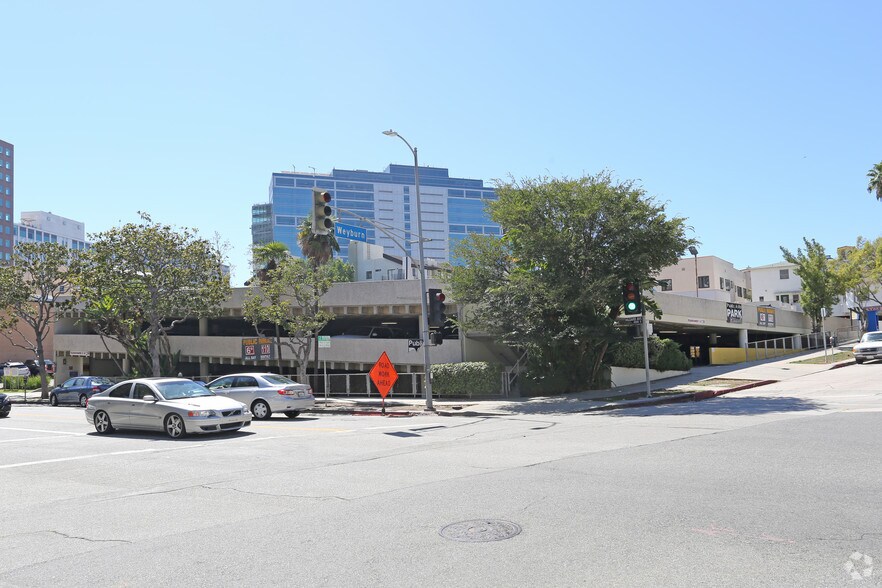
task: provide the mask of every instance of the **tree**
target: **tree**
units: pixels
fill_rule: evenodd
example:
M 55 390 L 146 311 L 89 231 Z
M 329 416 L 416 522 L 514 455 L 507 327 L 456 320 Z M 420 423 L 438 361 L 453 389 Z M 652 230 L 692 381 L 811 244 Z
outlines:
M 333 318 L 332 314 L 319 308 L 319 300 L 332 286 L 331 275 L 327 265 L 316 267 L 307 260 L 289 257 L 282 260 L 275 269 L 268 270 L 264 279 L 260 280 L 246 295 L 243 305 L 243 313 L 246 319 L 253 323 L 259 334 L 262 323 L 283 327 L 286 333 L 280 340 L 293 354 L 297 363 L 298 376 L 304 375 L 309 353 L 310 339 Z
M 174 372 L 176 367 L 168 335 L 175 326 L 185 320 L 219 315 L 221 303 L 230 295 L 229 277 L 223 272 L 221 255 L 216 246 L 207 240 L 200 238 L 195 230 L 154 223 L 147 213 L 140 213 L 141 224 L 130 223 L 93 236 L 93 243 L 76 265 L 75 279 L 88 321 L 107 345 L 107 338 L 122 345 L 133 364 L 132 369 L 137 373 L 157 376 Z
M 70 309 L 73 305 L 70 264 L 74 251 L 60 244 L 48 242 L 30 243 L 25 242 L 16 245 L 11 265 L 0 267 L 0 328 L 5 336 L 13 345 L 33 352 L 40 370 L 42 398 L 48 398 L 48 382 L 45 367 L 44 341 L 60 314 Z
M 632 181 L 615 182 L 608 172 L 576 179 L 534 179 L 503 183 L 497 189 L 498 201 L 488 203 L 490 217 L 504 228 L 503 238 L 472 234 L 455 249 L 455 256 L 463 264 L 449 267 L 445 273 L 455 301 L 469 305 L 468 314 L 459 320 L 463 327 L 486 331 L 503 343 L 529 352 L 529 369 L 534 375 L 547 374 L 556 379 L 564 392 L 599 385 L 604 356 L 609 345 L 622 337 L 614 323 L 622 304 L 621 290 L 624 280 L 637 280 L 646 289 L 659 269 L 674 263 L 692 242 L 684 236 L 684 219 L 666 217 L 663 205 L 656 203 Z
M 298 243 L 304 257 L 308 259 L 313 269 L 317 270 L 319 266 L 324 266 L 332 259 L 335 252 L 339 252 L 340 248 L 335 235 L 333 231 L 324 235 L 318 235 L 312 232 L 312 227 L 309 219 L 303 219 L 298 235 Z M 318 359 L 319 355 L 317 338 L 321 328 L 314 330 L 313 340 L 314 356 L 314 375 L 317 380 L 319 367 Z M 318 300 L 316 300 L 313 313 L 318 313 Z M 315 270 L 314 275 L 318 276 L 319 272 Z M 324 271 L 322 275 L 328 275 Z M 316 283 L 314 287 L 319 287 Z
M 882 237 L 871 241 L 858 237 L 855 247 L 843 248 L 841 257 L 833 264 L 833 271 L 837 279 L 842 294 L 850 293 L 849 309 L 858 314 L 862 325 L 866 324 L 867 312 L 865 308 L 865 302 L 874 302 L 882 305 Z
M 882 162 L 881 162 L 874 165 L 867 173 L 868 181 L 868 185 L 867 189 L 868 193 L 874 193 L 877 200 L 882 201 Z
M 828 315 L 837 301 L 842 289 L 836 274 L 832 268 L 832 260 L 828 260 L 824 247 L 812 239 L 803 238 L 805 246 L 805 252 L 800 247 L 795 255 L 782 245 L 780 248 L 785 260 L 797 266 L 795 272 L 800 278 L 802 282 L 802 292 L 800 296 L 800 303 L 804 312 L 812 321 L 814 331 L 819 330 L 823 314 L 822 309 Z
M 290 256 L 290 252 L 288 246 L 282 242 L 274 241 L 262 245 L 253 247 L 252 253 L 253 257 L 252 265 L 255 273 L 256 279 L 262 282 L 268 279 L 271 270 L 275 270 L 282 261 Z M 276 321 L 275 326 L 276 357 L 277 368 L 280 374 L 283 372 L 282 367 L 282 349 L 280 331 L 280 324 Z M 244 285 L 248 286 L 254 280 L 251 280 Z

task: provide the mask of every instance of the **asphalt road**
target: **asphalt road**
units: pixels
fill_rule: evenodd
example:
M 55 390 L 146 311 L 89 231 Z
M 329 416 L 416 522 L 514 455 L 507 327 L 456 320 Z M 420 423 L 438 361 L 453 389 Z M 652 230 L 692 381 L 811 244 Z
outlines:
M 81 408 L 18 405 L 0 427 L 0 586 L 171 586 L 175 585 L 334 586 L 837 586 L 876 585 L 882 575 L 882 364 L 864 364 L 816 374 L 699 403 L 648 407 L 608 413 L 544 414 L 487 418 L 422 416 L 393 418 L 329 415 L 262 421 L 237 434 L 168 440 L 160 434 L 123 432 L 100 438 L 85 421 Z

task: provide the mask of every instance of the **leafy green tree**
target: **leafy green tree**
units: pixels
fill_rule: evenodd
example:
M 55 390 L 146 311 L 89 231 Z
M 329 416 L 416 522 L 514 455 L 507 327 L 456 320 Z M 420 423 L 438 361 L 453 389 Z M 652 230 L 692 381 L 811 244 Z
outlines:
M 868 193 L 874 193 L 877 200 L 882 201 L 882 162 L 881 162 L 874 165 L 867 173 L 868 181 L 868 185 L 867 189 Z
M 336 258 L 330 261 L 327 265 L 330 276 L 333 282 L 338 283 L 352 282 L 355 281 L 355 269 L 353 265 Z
M 867 302 L 882 304 L 882 250 L 882 237 L 871 241 L 858 236 L 855 247 L 842 248 L 840 256 L 833 265 L 833 270 L 840 285 L 841 293 L 850 293 L 850 310 L 858 314 L 861 323 L 865 324 L 867 314 L 865 307 Z
M 307 260 L 288 257 L 281 260 L 276 268 L 267 271 L 265 278 L 257 282 L 246 295 L 243 305 L 243 313 L 246 319 L 253 323 L 259 334 L 261 325 L 268 324 L 281 326 L 286 333 L 280 339 L 282 344 L 291 350 L 298 367 L 298 377 L 304 374 L 309 355 L 310 339 L 335 316 L 319 307 L 319 300 L 332 286 L 331 273 L 327 265 L 316 267 Z
M 814 331 L 820 330 L 823 309 L 828 315 L 838 300 L 842 287 L 837 275 L 833 270 L 833 261 L 828 259 L 824 247 L 814 240 L 804 239 L 805 251 L 800 247 L 794 255 L 786 247 L 780 246 L 784 259 L 788 262 L 796 265 L 795 273 L 799 276 L 802 282 L 802 291 L 800 297 L 800 303 L 804 312 L 812 321 Z
M 456 302 L 469 305 L 468 313 L 459 320 L 464 328 L 489 332 L 500 342 L 529 352 L 529 368 L 533 375 L 548 374 L 568 392 L 601 385 L 601 375 L 608 346 L 623 336 L 614 324 L 622 305 L 621 288 L 625 280 L 637 280 L 646 288 L 660 269 L 675 262 L 692 241 L 686 238 L 684 219 L 666 216 L 664 205 L 656 203 L 632 181 L 615 182 L 607 171 L 597 175 L 573 179 L 530 179 L 502 184 L 497 188 L 498 200 L 487 204 L 490 217 L 504 228 L 503 238 L 471 234 L 453 252 L 462 265 L 449 267 L 445 273 Z
M 334 252 L 339 252 L 340 248 L 335 235 L 333 231 L 325 235 L 314 234 L 309 219 L 303 219 L 298 235 L 298 243 L 304 258 L 308 259 L 314 269 L 327 264 L 332 260 Z M 316 329 L 313 334 L 314 366 L 314 376 L 318 377 L 319 367 L 318 335 L 321 329 Z M 318 299 L 313 312 L 318 314 Z M 314 272 L 317 277 L 319 272 Z
M 48 398 L 48 383 L 45 367 L 44 341 L 60 314 L 72 308 L 74 301 L 71 290 L 71 277 L 70 264 L 75 252 L 61 244 L 48 242 L 26 243 L 16 245 L 11 265 L 0 266 L 0 328 L 5 336 L 13 345 L 33 352 L 40 370 L 42 398 Z
M 221 255 L 216 246 L 206 239 L 200 238 L 195 230 L 154 223 L 147 213 L 140 213 L 141 224 L 131 223 L 94 235 L 91 248 L 82 255 L 76 266 L 75 279 L 87 319 L 104 341 L 113 340 L 123 346 L 135 369 L 157 376 L 172 373 L 175 368 L 168 333 L 183 320 L 219 315 L 221 303 L 230 295 L 229 277 L 223 272 Z

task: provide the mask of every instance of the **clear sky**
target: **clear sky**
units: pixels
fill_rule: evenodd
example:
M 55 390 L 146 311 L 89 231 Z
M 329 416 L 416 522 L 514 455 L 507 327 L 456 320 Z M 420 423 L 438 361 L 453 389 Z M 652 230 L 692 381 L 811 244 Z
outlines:
M 446 1 L 442 2 L 155 1 L 151 2 L 8 0 L 0 8 L 0 137 L 16 146 L 16 211 L 41 210 L 84 221 L 89 234 L 137 219 L 139 209 L 161 222 L 198 228 L 203 236 L 228 240 L 235 285 L 247 280 L 251 204 L 266 201 L 271 172 L 293 169 L 328 173 L 334 168 L 380 171 L 390 163 L 412 164 L 412 156 L 401 141 L 380 134 L 392 127 L 420 149 L 420 164 L 448 168 L 452 176 L 483 179 L 589 175 L 608 168 L 620 179 L 636 179 L 674 215 L 686 216 L 702 255 L 717 255 L 741 268 L 781 261 L 780 245 L 795 251 L 805 237 L 817 239 L 832 255 L 838 246 L 882 234 L 882 206 L 866 190 L 868 168 L 882 160 L 882 4 L 876 0 L 837 2 L 749 0 L 729 3 L 640 0 L 627 2 Z

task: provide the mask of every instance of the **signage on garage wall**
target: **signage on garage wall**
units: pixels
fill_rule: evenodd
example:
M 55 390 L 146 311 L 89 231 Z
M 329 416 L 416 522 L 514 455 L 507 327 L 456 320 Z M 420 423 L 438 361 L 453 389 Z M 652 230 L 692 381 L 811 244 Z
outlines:
M 270 338 L 258 337 L 253 338 L 242 338 L 242 360 L 270 360 L 274 359 L 274 347 Z
M 770 307 L 758 307 L 757 310 L 758 314 L 757 323 L 759 327 L 776 327 L 775 316 L 775 309 Z
M 737 303 L 733 303 L 727 302 L 726 307 L 726 318 L 727 322 L 732 323 L 742 323 L 743 313 L 742 305 Z

